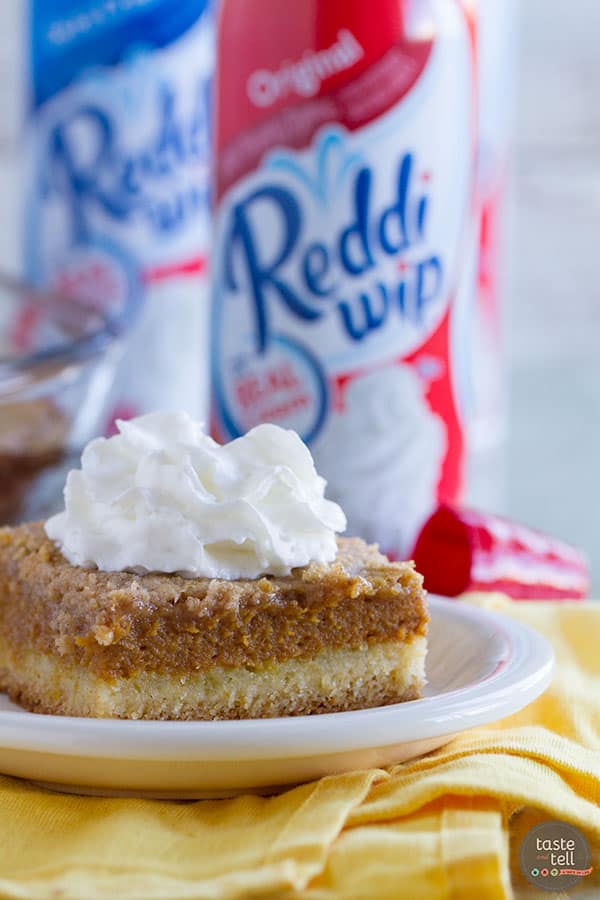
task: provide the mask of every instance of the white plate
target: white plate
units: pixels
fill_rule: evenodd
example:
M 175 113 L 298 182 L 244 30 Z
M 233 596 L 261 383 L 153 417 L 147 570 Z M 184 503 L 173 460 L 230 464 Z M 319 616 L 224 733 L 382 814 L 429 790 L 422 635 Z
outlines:
M 430 598 L 431 620 L 427 667 L 428 685 L 424 699 L 373 709 L 303 717 L 223 722 L 171 722 L 88 719 L 39 715 L 25 712 L 0 694 L 0 772 L 35 780 L 53 788 L 82 793 L 187 798 L 229 796 L 246 791 L 270 793 L 285 785 L 303 782 L 326 774 L 387 765 L 437 749 L 462 730 L 491 722 L 519 710 L 540 695 L 550 682 L 554 653 L 545 639 L 533 630 L 509 618 L 454 601 Z

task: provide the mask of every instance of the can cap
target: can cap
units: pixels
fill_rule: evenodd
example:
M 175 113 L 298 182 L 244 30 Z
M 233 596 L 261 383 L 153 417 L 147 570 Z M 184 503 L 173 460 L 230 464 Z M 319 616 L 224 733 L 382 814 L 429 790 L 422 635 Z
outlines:
M 586 559 L 582 552 L 565 542 L 499 516 L 444 504 L 437 509 L 425 523 L 417 539 L 412 555 L 418 571 L 423 574 L 426 587 L 430 592 L 447 596 L 456 596 L 467 591 L 500 591 L 515 599 L 583 599 L 589 592 L 589 571 Z

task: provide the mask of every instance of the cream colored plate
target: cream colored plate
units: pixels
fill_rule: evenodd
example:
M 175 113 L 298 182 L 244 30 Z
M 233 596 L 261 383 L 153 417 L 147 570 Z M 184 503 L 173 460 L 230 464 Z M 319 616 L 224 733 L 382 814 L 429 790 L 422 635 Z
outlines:
M 485 724 L 515 712 L 536 698 L 549 685 L 553 663 L 553 650 L 541 635 L 514 620 L 455 601 L 430 598 L 431 620 L 427 667 L 428 685 L 424 699 L 375 709 L 303 717 L 225 722 L 159 722 L 89 719 L 29 714 L 0 694 L 0 772 L 34 780 L 53 788 L 72 792 L 178 798 L 220 797 L 250 791 L 266 793 L 327 774 L 390 764 L 429 752 L 469 727 Z

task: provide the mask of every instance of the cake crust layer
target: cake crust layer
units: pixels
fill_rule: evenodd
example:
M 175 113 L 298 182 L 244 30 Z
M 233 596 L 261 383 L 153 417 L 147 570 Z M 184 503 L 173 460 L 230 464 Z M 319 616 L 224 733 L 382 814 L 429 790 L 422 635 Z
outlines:
M 313 657 L 325 649 L 349 649 L 425 635 L 428 618 L 422 580 L 410 563 L 391 563 L 374 548 L 355 538 L 338 539 L 339 554 L 332 565 L 309 565 L 284 578 L 266 577 L 256 580 L 187 579 L 175 575 L 108 573 L 71 566 L 46 536 L 41 523 L 0 530 L 0 628 L 14 655 L 26 650 L 57 658 L 62 665 L 81 667 L 107 681 L 130 678 L 142 672 L 179 675 L 219 668 L 250 668 Z
M 417 699 L 424 681 L 425 637 L 416 637 L 402 645 L 395 642 L 368 644 L 352 649 L 325 649 L 314 658 L 273 663 L 261 669 L 226 669 L 219 667 L 185 676 L 142 672 L 130 677 L 107 681 L 77 664 L 65 666 L 59 658 L 36 651 L 27 651 L 16 658 L 12 657 L 0 635 L 0 688 L 8 691 L 10 698 L 37 713 L 136 719 L 201 720 L 259 718 L 345 711 Z

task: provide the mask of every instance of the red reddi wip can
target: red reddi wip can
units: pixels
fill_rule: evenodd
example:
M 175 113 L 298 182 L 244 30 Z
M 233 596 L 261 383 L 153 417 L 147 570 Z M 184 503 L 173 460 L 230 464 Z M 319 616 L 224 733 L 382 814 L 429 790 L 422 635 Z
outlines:
M 588 595 L 590 581 L 587 563 L 581 552 L 564 542 L 503 518 L 445 505 L 431 516 L 420 533 L 413 554 L 417 569 L 424 575 L 426 587 L 429 591 L 447 596 L 456 596 L 467 591 L 500 591 L 516 599 L 582 599 Z
M 312 449 L 318 469 L 329 482 L 328 494 L 344 506 L 350 530 L 398 556 L 409 551 L 420 525 L 440 500 L 457 501 L 463 487 L 470 323 L 476 279 L 479 224 L 475 204 L 476 78 L 473 13 L 460 0 L 304 0 L 292 5 L 269 0 L 223 0 L 219 24 L 216 93 L 216 234 L 213 252 L 214 303 L 212 321 L 212 432 L 219 441 L 232 439 L 264 420 L 296 429 Z

